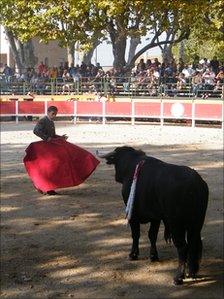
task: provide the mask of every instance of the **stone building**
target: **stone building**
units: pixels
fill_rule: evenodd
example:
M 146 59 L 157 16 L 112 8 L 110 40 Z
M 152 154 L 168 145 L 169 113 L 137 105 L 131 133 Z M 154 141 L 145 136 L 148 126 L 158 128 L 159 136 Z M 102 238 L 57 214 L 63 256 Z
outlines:
M 67 52 L 66 48 L 62 48 L 59 46 L 57 41 L 50 41 L 50 42 L 46 44 L 44 43 L 40 43 L 40 41 L 38 38 L 34 38 L 33 41 L 34 50 L 34 54 L 37 58 L 38 60 L 37 65 L 42 61 L 47 65 L 50 67 L 53 66 L 59 66 L 61 62 L 62 63 L 66 62 L 67 60 Z M 9 67 L 15 67 L 15 61 L 13 58 L 12 51 L 11 51 L 9 43 L 3 27 L 1 25 L 0 32 L 0 72 L 6 63 Z

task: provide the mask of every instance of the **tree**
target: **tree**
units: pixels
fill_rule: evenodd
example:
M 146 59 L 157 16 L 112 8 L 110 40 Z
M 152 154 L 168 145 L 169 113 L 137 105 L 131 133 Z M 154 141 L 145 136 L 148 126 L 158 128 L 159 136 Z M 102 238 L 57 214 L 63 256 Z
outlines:
M 133 67 L 136 60 L 146 51 L 157 46 L 165 46 L 164 52 L 169 47 L 163 45 L 171 45 L 180 41 L 188 37 L 190 32 L 189 21 L 189 17 L 195 16 L 199 7 L 199 5 L 195 3 L 202 1 L 173 1 L 151 0 L 153 1 L 141 0 L 136 1 L 130 0 L 126 1 L 122 0 L 112 3 L 108 0 L 98 1 L 98 8 L 106 26 L 106 29 L 110 37 L 112 45 L 114 57 L 114 66 L 116 67 L 125 66 L 127 70 Z M 132 52 L 129 56 L 128 63 L 125 60 L 125 55 L 127 44 L 127 38 L 129 37 L 134 41 L 135 39 L 135 48 L 140 38 L 149 34 L 148 39 L 149 41 L 147 45 L 134 54 L 132 46 Z M 170 32 L 164 40 L 164 32 Z
M 18 15 L 16 18 L 17 7 L 14 2 L 15 1 L 8 1 L 2 0 L 0 3 L 1 16 L 1 20 L 0 24 L 4 25 L 5 27 L 5 33 L 8 39 L 11 50 L 18 69 L 19 73 L 21 73 L 26 69 L 29 67 L 34 67 L 37 62 L 37 57 L 35 57 L 34 53 L 34 49 L 32 39 L 28 39 L 24 42 L 23 42 L 19 39 L 18 38 L 16 33 L 17 31 L 16 20 L 18 19 Z M 14 18 L 15 22 L 14 26 L 12 27 L 7 27 L 8 21 L 9 23 L 10 18 Z M 23 30 L 26 31 L 25 27 Z M 10 11 L 9 9 L 10 6 Z
M 104 0 L 65 0 L 61 1 L 57 0 L 53 2 L 49 0 L 42 1 L 38 0 L 29 1 L 27 0 L 2 0 L 2 11 L 4 24 L 16 36 L 22 41 L 26 41 L 32 37 L 39 36 L 42 40 L 46 42 L 53 39 L 59 41 L 60 45 L 68 48 L 69 57 L 73 57 L 74 43 L 79 42 L 81 49 L 87 52 L 94 48 L 94 44 L 101 41 L 109 36 L 112 45 L 115 67 L 126 67 L 127 70 L 133 67 L 136 60 L 146 51 L 157 46 L 161 46 L 167 52 L 173 45 L 188 37 L 193 26 L 188 20 L 198 20 L 199 17 L 206 22 L 210 32 L 215 32 L 219 39 L 223 32 L 223 20 L 220 21 L 222 6 L 222 1 L 218 0 L 178 0 L 174 1 L 168 0 L 120 0 L 116 1 Z M 135 53 L 138 44 L 142 37 L 148 37 L 148 44 Z M 131 43 L 128 64 L 125 59 L 128 38 L 131 38 Z M 212 5 L 214 13 L 210 13 L 209 6 Z M 167 35 L 163 34 L 167 31 Z
M 96 38 L 98 39 L 102 36 L 97 26 L 98 22 L 97 21 L 98 16 L 96 15 L 90 5 L 90 1 L 84 0 L 66 0 L 62 1 L 56 0 L 53 2 L 49 0 L 43 1 L 36 0 L 32 1 L 22 0 L 2 0 L 0 8 L 2 12 L 2 19 L 1 23 L 10 31 L 22 42 L 26 42 L 33 37 L 39 37 L 42 42 L 47 42 L 51 40 L 58 40 L 60 46 L 68 48 L 67 49 L 69 63 L 74 63 L 74 46 L 76 42 L 80 42 L 84 50 L 87 51 L 93 46 Z
M 191 29 L 191 33 L 188 39 L 184 41 L 184 45 L 182 45 L 182 51 L 184 47 L 185 58 L 186 62 L 192 62 L 195 56 L 204 57 L 211 59 L 215 56 L 220 60 L 224 61 L 224 10 L 223 1 L 215 0 L 211 0 L 207 1 L 203 1 L 200 12 L 198 9 L 198 16 L 192 24 Z M 175 46 L 174 52 L 177 54 L 178 49 Z

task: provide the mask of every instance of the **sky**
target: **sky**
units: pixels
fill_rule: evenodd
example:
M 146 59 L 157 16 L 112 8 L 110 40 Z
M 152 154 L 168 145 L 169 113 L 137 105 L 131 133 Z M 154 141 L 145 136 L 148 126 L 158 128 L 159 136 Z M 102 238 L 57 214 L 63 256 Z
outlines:
M 113 63 L 113 59 L 112 48 L 111 44 L 106 44 L 108 43 L 104 42 L 97 47 L 97 51 L 94 51 L 93 57 L 92 61 L 93 63 L 98 62 L 103 66 L 111 66 Z M 143 56 L 146 61 L 147 57 L 150 57 L 148 58 L 160 57 L 161 53 L 160 49 L 159 47 L 155 47 L 145 52 Z M 147 41 L 143 39 L 141 44 L 137 47 L 137 52 L 147 44 Z

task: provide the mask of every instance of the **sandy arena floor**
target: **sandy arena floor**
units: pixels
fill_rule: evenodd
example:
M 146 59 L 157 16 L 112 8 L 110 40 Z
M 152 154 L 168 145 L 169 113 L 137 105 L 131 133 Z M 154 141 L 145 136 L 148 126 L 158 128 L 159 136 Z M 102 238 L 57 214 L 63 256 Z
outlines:
M 124 222 L 124 207 L 121 197 L 121 186 L 114 181 L 114 169 L 103 161 L 89 179 L 83 184 L 77 187 L 58 190 L 60 195 L 52 197 L 41 195 L 34 190 L 23 166 L 24 151 L 30 142 L 38 140 L 32 133 L 33 122 L 21 122 L 17 125 L 13 123 L 2 123 L 1 128 L 1 235 L 1 298 L 25 298 L 29 299 L 40 298 L 146 298 L 154 299 L 175 298 L 219 299 L 223 298 L 223 141 L 221 129 L 178 127 L 164 127 L 149 125 L 136 125 L 136 126 L 112 124 L 104 126 L 100 124 L 80 124 L 75 126 L 70 123 L 56 123 L 57 133 L 69 135 L 69 141 L 81 146 L 94 153 L 96 149 L 109 150 L 124 144 L 143 149 L 150 155 L 172 163 L 188 165 L 196 169 L 208 183 L 210 190 L 209 204 L 205 223 L 202 233 L 204 250 L 199 279 L 195 281 L 186 280 L 183 286 L 173 286 L 172 280 L 177 264 L 176 250 L 173 245 L 167 245 L 163 239 L 163 226 L 160 232 L 158 242 L 160 262 L 150 264 L 147 234 L 148 225 L 141 226 L 140 257 L 139 261 L 129 262 L 128 257 L 131 241 L 130 232 Z

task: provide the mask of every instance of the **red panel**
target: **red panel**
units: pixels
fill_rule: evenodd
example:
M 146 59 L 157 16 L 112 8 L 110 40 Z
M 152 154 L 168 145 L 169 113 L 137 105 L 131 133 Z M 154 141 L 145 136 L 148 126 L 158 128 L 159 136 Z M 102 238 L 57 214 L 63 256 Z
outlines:
M 80 115 L 101 115 L 102 113 L 102 103 L 100 102 L 89 102 L 79 101 L 81 102 L 77 102 L 77 114 Z
M 200 103 L 196 103 L 195 106 L 195 118 L 200 119 L 213 119 L 222 120 L 222 103 L 218 104 L 211 104 L 213 103 L 206 104 Z
M 160 117 L 160 103 L 158 102 L 142 103 L 136 102 L 135 105 L 135 115 L 142 116 L 151 116 Z
M 109 103 L 106 103 L 105 113 L 108 115 L 122 115 L 131 116 L 131 103 L 129 102 L 116 102 L 112 103 L 108 102 Z
M 10 115 L 15 114 L 15 108 L 16 102 L 12 101 L 14 102 L 0 102 L 0 114 L 8 114 Z
M 185 117 L 190 118 L 192 117 L 192 103 L 182 103 L 179 101 L 177 102 L 163 102 L 163 115 L 164 117 L 183 118 Z
M 44 102 L 32 101 L 24 101 L 22 102 L 18 102 L 18 113 L 21 114 L 44 114 L 45 112 L 44 106 Z
M 50 101 L 52 102 L 48 102 L 47 104 L 48 108 L 50 106 L 56 106 L 58 109 L 58 114 L 74 114 L 74 102 L 72 101 Z

